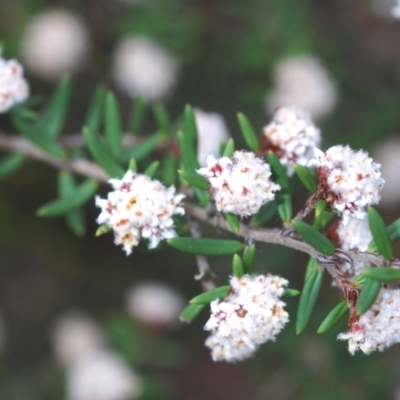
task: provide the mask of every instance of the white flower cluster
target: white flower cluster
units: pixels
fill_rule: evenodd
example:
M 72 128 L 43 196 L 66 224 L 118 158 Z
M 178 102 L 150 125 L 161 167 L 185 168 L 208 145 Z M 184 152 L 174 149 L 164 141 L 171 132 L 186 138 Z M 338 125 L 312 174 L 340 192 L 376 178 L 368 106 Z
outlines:
M 0 54 L 0 113 L 5 113 L 16 104 L 25 101 L 29 95 L 29 86 L 23 76 L 23 67 L 15 60 L 10 60 L 6 61 Z
M 131 254 L 133 247 L 139 244 L 140 239 L 148 239 L 150 248 L 155 248 L 162 239 L 169 239 L 176 236 L 172 216 L 176 214 L 184 214 L 184 208 L 178 205 L 185 196 L 181 194 L 175 195 L 175 187 L 166 188 L 160 181 L 154 180 L 145 175 L 127 171 L 122 179 L 111 179 L 109 182 L 115 190 L 108 194 L 107 200 L 96 196 L 96 205 L 102 209 L 97 221 L 100 224 L 105 224 L 113 229 L 116 245 L 122 245 L 127 255 Z
M 270 112 L 282 104 L 294 105 L 311 113 L 314 118 L 320 118 L 330 113 L 336 105 L 338 97 L 336 86 L 326 69 L 316 57 L 312 56 L 303 56 L 284 59 L 277 64 L 274 74 L 274 81 L 275 87 L 268 97 L 267 101 Z
M 343 146 L 337 145 L 328 149 L 325 153 L 315 147 L 314 152 L 316 157 L 310 161 L 309 166 L 316 166 L 319 178 L 319 195 L 326 200 L 328 204 L 342 214 L 344 225 L 348 222 L 350 217 L 362 219 L 365 215 L 365 207 L 379 202 L 381 190 L 384 184 L 384 180 L 381 176 L 380 169 L 380 165 L 372 160 L 364 150 L 353 151 L 349 146 Z
M 231 289 L 227 297 L 223 300 L 216 300 L 211 303 L 211 316 L 203 329 L 211 331 L 211 336 L 209 336 L 205 343 L 212 351 L 212 357 L 214 361 L 227 361 L 231 362 L 243 360 L 252 356 L 260 345 L 270 340 L 275 340 L 275 336 L 281 331 L 289 319 L 288 313 L 284 310 L 285 303 L 280 300 L 288 281 L 278 276 L 269 275 L 253 277 L 245 274 L 242 278 L 232 277 L 230 281 Z
M 353 354 L 358 350 L 368 354 L 376 350 L 382 351 L 393 344 L 400 342 L 400 289 L 381 289 L 379 296 L 372 307 L 351 324 L 349 332 L 338 334 L 338 340 L 348 340 L 348 348 L 350 353 Z
M 141 37 L 128 37 L 121 40 L 114 51 L 112 73 L 114 80 L 121 90 L 131 97 L 140 96 L 149 101 L 159 100 L 166 97 L 176 83 L 178 72 L 178 64 L 172 55 L 160 45 L 149 38 Z
M 64 74 L 78 71 L 84 64 L 87 58 L 89 50 L 89 33 L 83 22 L 76 16 L 65 10 L 49 10 L 38 15 L 30 21 L 25 31 L 23 41 L 23 57 L 27 66 L 32 72 L 46 80 L 56 80 Z
M 199 109 L 195 109 L 195 118 L 198 134 L 198 158 L 199 162 L 202 167 L 206 166 L 206 160 L 208 155 L 213 154 L 219 154 L 220 148 L 220 144 L 228 140 L 230 136 L 228 129 L 222 116 L 217 113 L 206 113 Z
M 217 160 L 212 155 L 208 156 L 207 161 L 208 167 L 199 169 L 197 172 L 206 177 L 209 183 L 209 190 L 212 198 L 216 205 L 218 211 L 226 212 L 236 214 L 242 216 L 247 216 L 257 213 L 262 205 L 274 199 L 276 191 L 281 187 L 270 180 L 271 173 L 270 166 L 261 159 L 256 157 L 254 153 L 243 151 L 235 151 L 232 158 L 224 157 Z
M 288 175 L 292 176 L 294 172 L 293 164 L 298 164 L 306 167 L 308 163 L 313 156 L 313 149 L 320 146 L 321 138 L 320 131 L 314 124 L 309 114 L 293 106 L 281 106 L 274 111 L 272 120 L 268 125 L 263 128 L 262 141 L 262 149 L 267 152 L 271 151 L 275 153 L 281 161 L 282 165 L 286 166 Z

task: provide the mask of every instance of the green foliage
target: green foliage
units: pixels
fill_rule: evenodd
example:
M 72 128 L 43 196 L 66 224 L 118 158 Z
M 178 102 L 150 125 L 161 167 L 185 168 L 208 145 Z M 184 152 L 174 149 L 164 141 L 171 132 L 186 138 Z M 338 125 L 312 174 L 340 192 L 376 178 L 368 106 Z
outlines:
M 90 103 L 89 108 L 87 112 L 85 121 L 84 125 L 88 127 L 91 131 L 95 133 L 99 131 L 102 122 L 103 110 L 103 106 L 104 100 L 106 93 L 106 89 L 102 85 L 98 85 L 95 90 Z
M 196 319 L 197 317 L 201 312 L 205 306 L 205 304 L 189 304 L 182 312 L 180 315 L 180 320 L 184 322 L 190 323 Z
M 238 216 L 234 214 L 230 213 L 224 213 L 224 216 L 231 228 L 234 233 L 238 233 L 240 229 L 240 221 Z
M 243 114 L 238 112 L 237 116 L 243 137 L 249 149 L 255 153 L 259 151 L 259 145 L 257 136 L 250 122 L 247 117 Z
M 171 130 L 171 123 L 169 115 L 165 107 L 162 103 L 156 103 L 153 107 L 153 111 L 155 119 L 157 123 L 158 130 L 163 133 L 163 135 L 167 136 L 170 134 Z
M 387 229 L 383 220 L 377 211 L 372 207 L 368 207 L 368 216 L 369 224 L 374 240 L 375 245 L 379 253 L 386 259 L 390 260 L 394 258 L 394 253 L 390 235 Z
M 234 254 L 232 264 L 232 271 L 234 276 L 239 277 L 243 276 L 245 272 L 245 267 L 243 262 L 241 258 L 238 254 Z
M 243 258 L 244 265 L 246 274 L 247 273 L 252 273 L 254 269 L 256 257 L 256 249 L 255 244 L 251 244 L 253 245 L 247 247 L 244 253 Z
M 154 161 L 145 169 L 144 174 L 150 177 L 150 178 L 154 178 L 160 164 L 160 162 L 158 161 Z
M 321 334 L 326 332 L 329 330 L 339 322 L 346 313 L 348 309 L 347 301 L 343 300 L 332 309 L 325 318 L 322 322 L 317 331 L 317 333 Z
M 367 277 L 366 278 L 363 287 L 359 295 L 356 306 L 356 310 L 359 315 L 364 313 L 372 306 L 376 299 L 379 293 L 381 287 L 381 283 L 377 280 Z
M 190 300 L 190 304 L 206 305 L 217 299 L 224 299 L 228 294 L 231 288 L 230 284 L 225 286 L 222 286 L 211 290 L 201 294 L 197 296 Z
M 295 170 L 296 173 L 305 187 L 312 193 L 316 192 L 318 188 L 318 183 L 314 174 L 307 168 L 298 164 L 294 164 L 293 166 Z
M 222 157 L 226 157 L 230 158 L 232 157 L 235 150 L 235 144 L 233 139 L 231 137 L 227 142 L 221 155 Z
M 250 224 L 256 227 L 262 226 L 272 219 L 277 213 L 277 208 L 276 201 L 274 200 L 263 205 L 257 213 L 253 215 L 250 221 Z
M 301 292 L 296 289 L 290 288 L 286 288 L 284 291 L 283 296 L 286 297 L 295 297 L 301 294 Z
M 138 163 L 151 154 L 156 148 L 163 140 L 164 136 L 162 132 L 156 132 L 151 134 L 148 138 L 142 141 L 138 144 L 130 148 L 124 149 L 121 156 L 121 160 L 124 162 L 128 161 L 132 157 L 136 159 Z
M 133 102 L 132 110 L 131 113 L 129 121 L 129 130 L 133 133 L 138 135 L 141 131 L 145 117 L 146 111 L 146 101 L 141 97 L 136 97 Z
M 370 267 L 372 268 L 367 268 L 362 271 L 362 275 L 376 280 L 380 282 L 386 283 L 400 281 L 400 271 L 399 269 L 380 267 Z
M 183 125 L 182 130 L 184 134 L 186 140 L 195 155 L 197 154 L 198 136 L 197 128 L 195 118 L 194 111 L 190 105 L 186 105 L 184 110 L 183 121 Z
M 210 256 L 215 256 L 230 255 L 240 251 L 243 247 L 242 243 L 234 240 L 227 240 L 195 238 L 178 237 L 176 238 L 170 239 L 167 241 L 169 245 L 179 250 L 193 254 L 196 254 Z
M 13 153 L 4 157 L 0 160 L 0 180 L 4 179 L 11 175 L 15 172 L 23 165 L 25 161 L 25 157 L 17 153 Z
M 208 185 L 209 187 L 208 181 L 204 177 L 200 175 L 195 172 L 186 171 L 182 170 L 178 170 L 179 175 L 192 185 L 197 188 L 204 191 L 208 191 Z
M 105 107 L 104 119 L 105 125 L 105 141 L 110 152 L 114 159 L 118 159 L 121 154 L 122 150 L 122 130 L 121 119 L 118 105 L 115 97 L 112 92 L 108 92 L 106 96 Z

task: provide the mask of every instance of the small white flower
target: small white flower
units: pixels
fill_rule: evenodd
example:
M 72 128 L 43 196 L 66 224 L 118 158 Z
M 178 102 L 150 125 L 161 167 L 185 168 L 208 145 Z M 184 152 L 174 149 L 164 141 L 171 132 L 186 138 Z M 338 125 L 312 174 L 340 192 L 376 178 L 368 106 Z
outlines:
M 278 276 L 269 275 L 252 277 L 248 274 L 241 277 L 231 277 L 230 281 L 231 289 L 227 297 L 223 300 L 216 300 L 211 303 L 211 316 L 204 329 L 212 332 L 205 344 L 211 349 L 213 361 L 227 361 L 231 362 L 243 360 L 252 356 L 260 345 L 270 340 L 275 340 L 276 335 L 281 331 L 289 319 L 288 313 L 284 310 L 285 303 L 280 300 L 288 281 Z
M 321 139 L 320 135 L 320 131 L 314 124 L 309 114 L 293 106 L 281 106 L 274 111 L 272 120 L 268 125 L 263 128 L 262 141 L 262 150 L 266 152 L 272 151 L 277 155 L 283 165 L 286 166 L 289 177 L 294 174 L 293 164 L 298 164 L 306 167 L 308 163 L 313 156 L 313 149 L 320 146 Z
M 396 5 L 391 9 L 391 14 L 394 18 L 399 19 L 400 19 L 400 1 L 398 0 L 396 1 Z
M 380 173 L 380 165 L 372 160 L 364 150 L 353 151 L 349 146 L 342 146 L 338 145 L 328 149 L 325 153 L 318 149 L 314 148 L 315 158 L 310 161 L 309 166 L 316 166 L 319 179 L 319 195 L 326 200 L 328 204 L 339 212 L 343 217 L 343 223 L 346 225 L 350 217 L 362 219 L 366 216 L 365 208 L 370 205 L 379 203 L 380 197 L 380 192 L 385 182 Z
M 29 95 L 29 87 L 27 82 L 23 76 L 23 67 L 14 59 L 6 61 L 0 54 L 0 114 L 8 111 L 13 106 L 26 100 Z
M 377 350 L 382 351 L 388 347 L 400 342 L 400 289 L 386 289 L 382 288 L 376 301 L 370 309 L 352 322 L 350 327 L 349 332 L 339 334 L 338 340 L 348 340 L 348 348 L 350 353 L 354 354 L 358 349 L 367 354 Z
M 125 297 L 126 309 L 132 316 L 148 326 L 158 328 L 173 328 L 179 321 L 179 313 L 183 310 L 185 303 L 181 295 L 173 287 L 163 284 L 155 282 L 144 282 L 129 288 Z
M 75 311 L 66 313 L 57 319 L 52 334 L 52 342 L 55 354 L 59 362 L 64 366 L 69 367 L 87 355 L 96 351 L 103 347 L 105 343 L 105 339 L 100 328 L 96 322 L 84 313 Z
M 117 355 L 110 351 L 105 350 L 101 350 L 90 354 L 82 358 L 67 371 L 67 396 L 68 400 L 121 400 L 134 399 L 138 398 L 141 392 L 141 383 L 140 379 Z
M 169 94 L 176 82 L 178 73 L 178 64 L 171 54 L 159 44 L 148 38 L 142 37 L 128 37 L 123 39 L 118 43 L 113 55 L 113 61 L 112 74 L 115 81 L 121 90 L 131 97 L 140 96 L 149 101 L 152 101 L 164 98 Z
M 195 118 L 198 134 L 198 159 L 201 166 L 203 167 L 207 165 L 206 160 L 207 156 L 211 154 L 219 154 L 221 142 L 227 142 L 230 136 L 228 129 L 222 116 L 217 113 L 207 113 L 197 109 L 195 111 Z
M 331 112 L 337 103 L 338 96 L 336 86 L 326 69 L 316 57 L 312 56 L 302 56 L 284 59 L 277 64 L 274 74 L 274 89 L 268 96 L 267 100 L 269 111 L 273 111 L 277 107 L 283 105 L 293 105 L 310 112 L 313 117 L 317 119 L 323 117 Z
M 24 34 L 22 46 L 23 56 L 28 68 L 34 73 L 44 79 L 49 80 L 56 80 L 66 73 L 73 73 L 79 71 L 84 64 L 87 58 L 89 50 L 89 36 L 87 28 L 81 20 L 76 16 L 65 10 L 50 10 L 42 13 L 33 18 L 27 26 Z
M 232 158 L 224 157 L 217 160 L 212 155 L 208 156 L 207 161 L 208 167 L 199 169 L 197 172 L 206 177 L 209 183 L 209 190 L 212 198 L 216 205 L 218 211 L 227 212 L 239 215 L 243 217 L 257 213 L 262 205 L 274 199 L 276 191 L 281 187 L 270 180 L 271 173 L 269 165 L 260 158 L 257 158 L 254 153 L 242 151 L 235 151 Z
M 121 244 L 128 255 L 132 252 L 132 248 L 138 245 L 141 239 L 148 239 L 150 248 L 155 248 L 161 240 L 173 238 L 176 234 L 174 229 L 172 216 L 178 214 L 184 214 L 184 209 L 179 204 L 184 197 L 183 193 L 175 195 L 175 187 L 165 188 L 160 181 L 154 180 L 145 175 L 128 171 L 122 179 L 111 179 L 109 182 L 115 190 L 108 194 L 107 199 L 96 197 L 96 205 L 102 209 L 97 221 L 100 224 L 105 224 L 113 229 L 116 245 Z

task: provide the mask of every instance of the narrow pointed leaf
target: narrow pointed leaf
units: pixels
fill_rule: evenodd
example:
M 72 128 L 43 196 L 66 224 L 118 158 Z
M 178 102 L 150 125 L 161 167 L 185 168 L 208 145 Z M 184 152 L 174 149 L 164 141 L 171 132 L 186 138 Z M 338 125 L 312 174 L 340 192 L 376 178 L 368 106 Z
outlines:
M 160 162 L 159 161 L 155 161 L 152 163 L 145 169 L 144 174 L 150 177 L 150 178 L 154 178 L 155 175 L 160 164 Z
M 183 322 L 190 323 L 196 319 L 198 315 L 199 315 L 206 305 L 204 304 L 189 304 L 182 312 L 180 315 L 179 319 Z
M 273 217 L 277 215 L 277 209 L 276 202 L 272 201 L 268 203 L 263 205 L 260 209 L 257 214 L 253 215 L 251 219 L 251 225 L 258 227 L 263 225 L 270 221 Z
M 108 151 L 89 128 L 85 127 L 83 129 L 83 133 L 90 152 L 93 157 L 102 168 L 112 177 L 123 177 L 125 170 L 113 159 Z
M 16 153 L 14 153 L 3 157 L 0 161 L 0 180 L 6 178 L 15 172 L 23 165 L 25 161 L 25 157 L 20 154 Z
M 233 275 L 237 277 L 241 277 L 245 273 L 244 268 L 244 264 L 242 260 L 238 254 L 234 254 L 233 258 L 232 267 Z
M 107 233 L 112 232 L 113 229 L 109 226 L 104 224 L 101 224 L 97 229 L 95 233 L 95 237 L 98 237 L 102 235 Z
M 317 333 L 321 334 L 326 332 L 329 330 L 339 322 L 346 313 L 347 312 L 349 308 L 347 304 L 347 301 L 343 300 L 333 308 L 322 322 L 317 331 Z
M 333 255 L 335 251 L 335 245 L 328 239 L 322 234 L 306 223 L 302 221 L 298 220 L 293 220 L 292 223 L 293 226 L 297 232 L 303 239 L 307 243 L 315 249 L 321 253 L 327 255 Z
M 204 191 L 208 191 L 209 184 L 206 178 L 200 175 L 195 172 L 186 171 L 182 170 L 178 170 L 179 175 L 192 185 Z
M 318 217 L 322 215 L 327 208 L 327 203 L 325 200 L 321 199 L 319 199 L 316 204 L 315 211 L 315 216 Z
M 184 111 L 183 121 L 183 125 L 182 130 L 188 142 L 195 154 L 197 154 L 198 135 L 195 117 L 194 111 L 190 105 L 186 105 Z
M 383 268 L 377 267 L 370 267 L 372 268 L 367 268 L 362 271 L 362 275 L 376 280 L 382 282 L 393 282 L 400 281 L 400 270 L 398 269 L 382 267 Z
M 162 180 L 166 186 L 168 186 L 175 185 L 177 176 L 176 169 L 177 171 L 176 165 L 176 161 L 173 155 L 171 154 L 166 154 L 163 160 L 161 170 Z
M 390 236 L 383 220 L 377 211 L 372 207 L 368 207 L 368 215 L 369 225 L 377 248 L 379 253 L 386 259 L 393 259 L 394 255 L 393 246 L 391 241 Z
M 329 211 L 324 211 L 317 217 L 316 217 L 313 223 L 312 227 L 318 231 L 322 231 L 327 227 L 334 217 L 333 213 Z
M 399 239 L 400 239 L 400 217 L 386 228 L 388 232 L 391 242 L 393 243 Z M 369 251 L 373 252 L 377 252 L 379 250 L 378 249 L 376 245 L 375 240 L 372 240 L 370 244 L 369 245 Z
M 364 313 L 372 306 L 376 299 L 379 293 L 381 287 L 381 283 L 374 279 L 366 277 L 364 285 L 359 295 L 356 306 L 356 310 L 359 315 Z
M 238 112 L 237 116 L 238 120 L 242 133 L 244 139 L 247 145 L 250 150 L 256 153 L 259 149 L 259 144 L 257 136 L 251 124 L 248 119 L 244 114 Z
M 109 92 L 106 97 L 105 106 L 105 138 L 107 146 L 109 149 L 111 154 L 114 158 L 118 158 L 120 156 L 122 149 L 122 131 L 120 113 L 118 105 L 115 97 L 113 93 Z
M 252 273 L 254 269 L 256 257 L 256 251 L 255 244 L 250 245 L 252 246 L 247 247 L 244 253 L 243 260 L 246 274 L 247 273 Z
M 240 251 L 243 247 L 242 243 L 234 240 L 205 239 L 200 238 L 174 238 L 167 241 L 169 245 L 179 250 L 193 254 L 203 255 L 210 256 L 215 256 L 230 255 Z
M 141 131 L 145 117 L 146 111 L 146 101 L 141 97 L 136 97 L 133 103 L 132 111 L 131 114 L 129 122 L 129 128 L 131 132 L 135 134 L 139 134 Z
M 201 294 L 197 296 L 190 300 L 190 304 L 201 304 L 205 305 L 208 304 L 217 299 L 224 299 L 228 294 L 231 287 L 230 285 L 225 285 L 227 286 L 222 286 Z
M 224 215 L 231 228 L 234 233 L 238 233 L 240 229 L 240 222 L 238 216 L 234 214 L 230 213 L 224 213 Z
M 51 202 L 41 207 L 37 212 L 38 215 L 44 217 L 53 217 L 62 215 L 82 205 L 93 197 L 98 187 L 98 183 L 92 180 L 88 180 L 78 186 L 69 194 Z
M 137 162 L 141 161 L 153 152 L 154 149 L 161 143 L 164 138 L 163 132 L 156 132 L 150 136 L 142 142 L 130 148 L 124 150 L 121 157 L 121 161 L 128 161 L 131 157 L 135 158 Z
M 129 162 L 128 169 L 132 171 L 133 172 L 137 172 L 138 170 L 137 162 L 136 162 L 135 158 L 132 157 Z
M 158 103 L 154 105 L 153 110 L 154 116 L 156 120 L 159 131 L 163 133 L 163 134 L 167 136 L 170 134 L 171 130 L 171 125 L 170 118 L 167 111 L 162 103 Z
M 305 273 L 304 281 L 306 281 L 311 273 L 315 270 L 319 268 L 319 265 L 316 259 L 312 258 L 310 258 L 307 265 Z
M 278 158 L 273 152 L 269 152 L 268 157 L 268 161 L 271 167 L 273 175 L 274 181 L 280 185 L 281 189 L 275 193 L 275 200 L 277 205 L 277 209 L 280 216 L 283 222 L 289 222 L 292 216 L 292 206 L 290 190 L 289 181 L 287 175 L 286 169 L 283 167 Z
M 284 291 L 283 296 L 286 297 L 294 297 L 300 295 L 301 292 L 296 289 L 288 288 L 287 287 Z
M 298 334 L 302 332 L 306 326 L 308 322 L 312 312 L 321 287 L 323 276 L 323 270 L 319 269 L 315 269 L 315 270 L 311 272 L 305 282 L 304 287 L 300 296 L 296 319 L 296 333 Z
M 231 137 L 226 144 L 224 150 L 222 154 L 222 157 L 226 157 L 230 158 L 232 157 L 235 150 L 235 146 L 234 141 Z
M 307 168 L 298 164 L 294 164 L 294 168 L 298 176 L 303 184 L 310 192 L 314 193 L 317 191 L 318 187 L 318 183 L 316 178 L 314 174 Z
M 178 140 L 180 149 L 181 159 L 185 169 L 192 172 L 199 168 L 199 164 L 197 158 L 195 150 L 189 138 L 185 136 L 185 132 L 178 132 Z
M 85 125 L 93 132 L 98 132 L 100 128 L 102 122 L 103 112 L 103 105 L 106 92 L 105 88 L 103 86 L 99 85 L 95 90 L 89 106 L 85 121 Z

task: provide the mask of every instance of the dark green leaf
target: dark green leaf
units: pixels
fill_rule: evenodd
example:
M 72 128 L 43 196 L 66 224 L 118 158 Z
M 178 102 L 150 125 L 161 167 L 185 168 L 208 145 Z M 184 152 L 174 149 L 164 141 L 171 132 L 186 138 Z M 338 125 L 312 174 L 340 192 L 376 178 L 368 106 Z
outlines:
M 296 289 L 288 288 L 287 287 L 284 291 L 283 296 L 286 297 L 294 297 L 300 295 L 301 292 Z
M 178 132 L 178 138 L 180 150 L 181 159 L 184 166 L 186 170 L 192 172 L 199 168 L 199 164 L 197 158 L 195 150 L 189 139 L 185 135 L 183 132 Z
M 251 124 L 245 115 L 241 113 L 238 113 L 237 116 L 238 120 L 243 136 L 244 139 L 247 145 L 250 150 L 256 153 L 259 149 L 259 145 L 257 136 Z
M 53 217 L 62 215 L 82 205 L 94 196 L 98 186 L 97 182 L 92 180 L 88 180 L 76 187 L 69 194 L 51 202 L 41 207 L 37 212 L 38 215 L 44 217 Z
M 305 282 L 303 290 L 300 297 L 297 313 L 296 320 L 296 333 L 298 334 L 302 332 L 306 326 L 309 320 L 321 287 L 323 275 L 323 270 L 318 268 L 312 271 L 307 278 Z
M 159 103 L 156 103 L 153 108 L 154 115 L 157 123 L 158 130 L 167 136 L 170 134 L 171 130 L 171 124 L 169 115 L 163 104 Z
M 134 146 L 123 151 L 121 158 L 124 161 L 128 161 L 131 157 L 135 158 L 139 162 L 143 160 L 143 159 L 153 152 L 153 151 L 161 142 L 164 138 L 163 132 L 156 132 L 140 143 Z
M 180 315 L 180 320 L 183 322 L 191 323 L 200 313 L 206 305 L 204 304 L 189 304 L 183 311 Z
M 368 207 L 368 213 L 369 225 L 376 245 L 379 253 L 386 259 L 393 259 L 394 255 L 393 247 L 391 242 L 390 237 L 383 220 L 377 211 L 372 207 Z
M 305 222 L 298 220 L 293 220 L 292 223 L 293 226 L 297 232 L 303 239 L 307 243 L 315 249 L 323 254 L 328 255 L 333 255 L 335 251 L 335 246 L 332 242 L 319 232 Z
M 400 239 L 400 218 L 399 218 L 387 227 L 387 228 L 391 241 L 394 242 Z
M 105 106 L 105 138 L 107 146 L 109 149 L 111 154 L 114 158 L 118 158 L 120 156 L 122 149 L 122 129 L 119 108 L 115 97 L 113 93 L 109 92 L 106 97 Z
M 91 100 L 85 121 L 85 126 L 87 126 L 92 132 L 97 133 L 99 130 L 102 122 L 103 110 L 103 105 L 104 99 L 106 92 L 105 88 L 100 84 L 96 89 Z
M 335 306 L 328 314 L 319 327 L 317 331 L 317 333 L 321 334 L 326 332 L 329 330 L 339 322 L 341 318 L 345 315 L 348 310 L 348 308 L 347 301 L 344 300 Z
M 323 211 L 319 216 L 315 218 L 313 225 L 313 229 L 314 228 L 319 231 L 321 231 L 327 227 L 332 220 L 334 216 L 334 214 L 329 211 Z
M 108 151 L 95 135 L 89 128 L 85 127 L 83 129 L 83 133 L 90 152 L 93 157 L 102 168 L 112 177 L 121 178 L 125 172 L 123 168 L 113 159 Z
M 233 258 L 232 267 L 233 275 L 237 277 L 241 277 L 245 273 L 244 268 L 244 264 L 242 260 L 238 254 L 234 254 Z
M 208 304 L 217 299 L 224 299 L 228 294 L 231 287 L 230 285 L 225 285 L 227 286 L 222 286 L 201 294 L 197 296 L 190 300 L 191 305 L 192 304 L 201 304 L 205 305 Z
M 292 207 L 290 189 L 289 183 L 286 170 L 281 164 L 279 159 L 273 152 L 269 152 L 268 157 L 268 161 L 271 167 L 273 175 L 273 180 L 280 185 L 281 189 L 275 193 L 275 199 L 278 212 L 283 222 L 289 222 L 292 216 Z
M 316 259 L 312 258 L 310 258 L 307 265 L 304 278 L 304 282 L 306 281 L 311 273 L 312 272 L 320 267 Z
M 244 253 L 243 259 L 246 273 L 252 273 L 254 269 L 256 256 L 256 251 L 255 244 L 250 245 L 252 246 L 247 247 Z
M 316 178 L 314 174 L 307 168 L 298 164 L 294 164 L 293 166 L 298 176 L 303 184 L 310 192 L 314 193 L 317 191 L 318 187 L 318 183 Z
M 370 267 L 372 268 L 367 268 L 362 271 L 362 274 L 367 277 L 374 279 L 381 282 L 393 282 L 400 281 L 400 270 L 398 269 L 383 267 Z
M 1 159 L 0 164 L 0 179 L 4 179 L 6 178 L 18 170 L 23 164 L 25 160 L 25 157 L 20 154 L 16 153 L 15 153 L 8 155 Z
M 178 171 L 179 175 L 192 185 L 204 191 L 208 191 L 208 186 L 209 186 L 208 182 L 206 178 L 194 172 L 179 170 Z
M 167 241 L 169 245 L 182 251 L 194 254 L 210 256 L 215 256 L 230 255 L 240 251 L 243 247 L 242 243 L 234 240 L 205 239 L 199 238 L 181 238 L 177 237 L 179 238 L 174 238 Z
M 188 144 L 191 147 L 194 154 L 197 154 L 197 149 L 198 135 L 195 117 L 194 111 L 190 105 L 186 105 L 184 111 L 183 121 L 183 125 L 182 130 L 187 140 Z
M 235 150 L 235 146 L 234 141 L 231 137 L 226 144 L 226 145 L 222 154 L 223 157 L 233 158 L 232 157 Z
M 376 299 L 379 293 L 381 287 L 381 283 L 374 279 L 366 277 L 364 285 L 359 295 L 356 306 L 356 310 L 359 315 L 364 313 L 372 306 Z
M 231 228 L 234 233 L 238 233 L 240 229 L 240 222 L 238 216 L 234 214 L 230 213 L 224 213 L 224 215 Z
M 129 128 L 131 132 L 135 134 L 139 134 L 141 131 L 143 123 L 145 118 L 146 110 L 146 104 L 145 100 L 141 97 L 136 97 L 133 103 L 133 105 L 131 114 L 129 122 Z
M 251 219 L 251 225 L 258 227 L 263 225 L 267 223 L 269 221 L 275 216 L 277 212 L 277 208 L 276 203 L 275 201 L 272 201 L 268 203 L 263 205 L 260 209 L 257 214 L 253 215 Z
M 176 161 L 173 155 L 168 153 L 164 157 L 161 170 L 162 180 L 166 186 L 168 186 L 175 185 L 176 181 L 177 174 L 176 173 L 177 168 L 176 165 Z
M 145 169 L 144 174 L 150 177 L 150 178 L 154 178 L 155 174 L 156 173 L 158 168 L 160 164 L 160 162 L 159 161 L 155 161 L 152 163 Z

